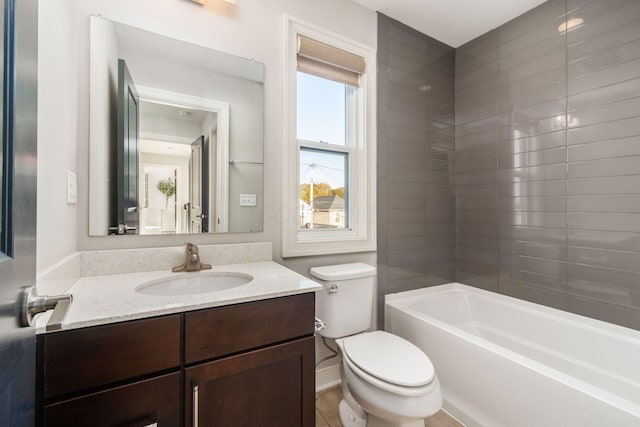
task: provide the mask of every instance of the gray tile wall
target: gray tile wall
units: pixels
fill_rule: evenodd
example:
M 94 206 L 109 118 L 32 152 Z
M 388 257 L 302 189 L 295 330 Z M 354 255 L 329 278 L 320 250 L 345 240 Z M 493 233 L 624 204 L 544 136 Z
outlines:
M 455 57 L 454 49 L 379 13 L 378 26 L 378 180 L 377 184 L 378 200 L 378 315 L 380 327 L 383 313 L 383 295 L 390 293 L 450 282 L 455 278 L 455 256 L 454 117 L 454 79 Z
M 455 165 L 457 242 L 456 247 L 456 276 L 458 281 L 471 285 L 494 291 L 498 289 L 499 245 L 497 201 L 498 193 L 497 149 L 498 121 L 497 113 L 498 103 L 498 33 L 492 31 L 457 49 L 455 74 L 456 84 L 455 103 L 456 135 Z
M 631 327 L 640 329 L 640 0 L 552 0 L 456 50 L 455 76 L 456 196 L 456 279 L 462 282 Z M 571 19 L 582 19 L 584 23 L 566 32 L 560 27 Z

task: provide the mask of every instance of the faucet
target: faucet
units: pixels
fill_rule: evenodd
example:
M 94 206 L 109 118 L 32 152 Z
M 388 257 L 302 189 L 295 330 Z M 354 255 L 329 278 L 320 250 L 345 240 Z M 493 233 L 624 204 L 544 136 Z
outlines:
M 194 244 L 186 242 L 186 257 L 185 262 L 181 265 L 176 266 L 172 268 L 172 272 L 188 272 L 199 271 L 205 269 L 211 269 L 211 265 L 200 262 L 198 247 Z

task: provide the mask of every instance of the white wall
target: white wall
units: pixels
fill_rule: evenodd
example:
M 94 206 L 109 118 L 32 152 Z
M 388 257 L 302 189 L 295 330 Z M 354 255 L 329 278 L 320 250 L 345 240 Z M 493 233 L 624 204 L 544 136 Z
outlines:
M 76 171 L 78 151 L 77 147 L 79 138 L 86 140 L 87 136 L 78 136 L 78 72 L 79 48 L 78 43 L 79 31 L 76 12 L 78 0 L 47 0 L 39 2 L 38 110 L 38 159 L 37 172 L 38 176 L 37 193 L 37 268 L 39 272 L 77 250 L 78 234 L 86 234 L 87 229 L 78 226 L 78 207 L 66 204 L 66 170 Z M 80 193 L 79 198 L 86 198 L 85 194 Z M 81 191 L 87 192 L 86 184 Z M 83 179 L 81 172 L 78 179 Z
M 265 107 L 264 126 L 264 232 L 254 233 L 192 236 L 195 244 L 270 241 L 274 243 L 274 259 L 280 260 L 281 183 L 283 137 L 282 122 L 284 26 L 283 17 L 285 13 L 371 46 L 376 46 L 376 14 L 348 0 L 241 0 L 234 6 L 220 0 L 209 0 L 205 7 L 186 0 L 75 0 L 49 0 L 41 3 L 40 28 L 41 75 L 40 84 L 40 146 L 45 145 L 48 138 L 55 138 L 55 148 L 49 145 L 52 156 L 41 156 L 39 175 L 40 194 L 47 196 L 40 202 L 39 221 L 45 230 L 39 234 L 39 253 L 48 253 L 39 260 L 40 269 L 52 264 L 75 250 L 85 250 L 183 245 L 184 236 L 148 236 L 88 237 L 89 101 L 89 14 L 99 14 L 103 17 L 165 35 L 256 60 L 265 64 L 264 103 Z M 307 275 L 308 265 L 359 260 L 375 263 L 375 253 L 333 256 L 288 260 L 286 264 Z M 66 168 L 73 168 L 77 157 L 79 184 L 79 202 L 77 208 L 66 207 L 61 184 Z M 76 4 L 78 9 L 77 24 L 72 21 Z

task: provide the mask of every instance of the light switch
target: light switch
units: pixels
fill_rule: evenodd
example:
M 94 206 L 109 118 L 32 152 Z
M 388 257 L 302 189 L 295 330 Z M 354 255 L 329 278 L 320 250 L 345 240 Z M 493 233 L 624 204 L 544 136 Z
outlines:
M 68 170 L 67 173 L 67 205 L 73 205 L 77 204 L 77 178 L 76 173 Z
M 257 203 L 257 196 L 254 194 L 240 194 L 240 206 L 243 207 L 255 207 Z

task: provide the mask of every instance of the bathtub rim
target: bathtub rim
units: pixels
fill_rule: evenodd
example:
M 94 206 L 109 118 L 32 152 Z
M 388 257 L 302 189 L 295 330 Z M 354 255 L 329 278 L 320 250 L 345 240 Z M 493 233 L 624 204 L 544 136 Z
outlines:
M 425 297 L 450 293 L 462 294 L 469 293 L 482 297 L 495 299 L 502 304 L 513 304 L 527 312 L 536 314 L 551 319 L 558 320 L 596 332 L 605 332 L 630 343 L 640 346 L 640 331 L 557 309 L 522 300 L 495 292 L 477 288 L 457 282 L 451 283 L 385 295 L 385 330 L 387 319 L 387 305 L 415 319 L 428 323 L 437 328 L 476 345 L 492 353 L 510 360 L 526 369 L 533 370 L 568 387 L 589 395 L 636 417 L 640 418 L 640 402 L 635 402 L 584 380 L 565 373 L 559 370 L 478 336 L 424 313 L 406 309 L 416 303 L 416 297 Z
M 456 282 L 395 293 L 385 294 L 385 304 L 389 304 L 399 308 L 406 307 L 412 303 L 411 299 L 417 296 L 435 295 L 454 292 L 459 293 L 471 293 L 483 297 L 489 296 L 503 304 L 513 304 L 528 312 L 540 314 L 549 319 L 560 318 L 570 324 L 595 331 L 605 330 L 609 333 L 624 341 L 640 345 L 640 331 L 624 326 L 611 323 L 536 303 L 531 302 L 488 290 L 482 289 Z

